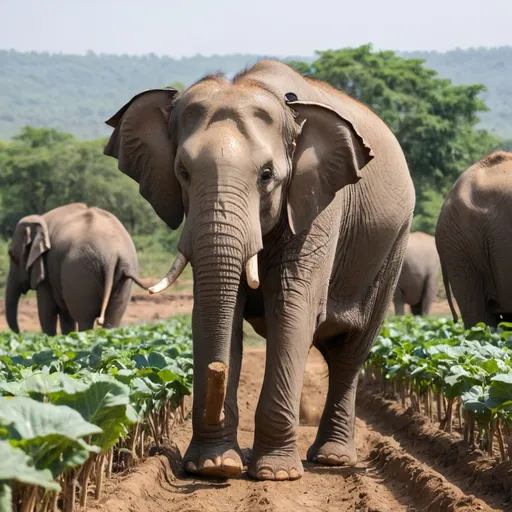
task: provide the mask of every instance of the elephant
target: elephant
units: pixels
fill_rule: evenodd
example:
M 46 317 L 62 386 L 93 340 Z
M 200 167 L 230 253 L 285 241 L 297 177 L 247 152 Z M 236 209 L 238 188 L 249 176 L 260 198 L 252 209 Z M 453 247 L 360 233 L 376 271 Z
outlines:
M 73 203 L 53 209 L 42 215 L 28 215 L 19 220 L 15 228 L 9 250 L 10 264 L 5 294 L 7 323 L 12 331 L 19 333 L 17 314 L 19 298 L 31 289 L 36 290 L 39 319 L 42 331 L 49 335 L 57 334 L 57 317 L 60 321 L 61 333 L 66 334 L 75 330 L 77 324 L 80 331 L 92 329 L 96 324 L 106 328 L 119 326 L 131 297 L 132 281 L 147 290 L 145 286 L 137 279 L 138 265 L 136 249 L 130 236 L 120 221 L 111 213 L 99 208 L 88 206 L 82 203 Z
M 434 236 L 418 231 L 410 234 L 401 272 L 394 297 L 395 315 L 404 315 L 404 304 L 409 304 L 413 315 L 426 315 L 430 313 L 432 304 L 436 298 L 439 285 L 440 263 Z
M 266 341 L 266 362 L 264 379 L 255 415 L 255 436 L 247 473 L 256 480 L 292 480 L 302 477 L 303 467 L 296 444 L 301 392 L 308 353 L 313 345 L 323 354 L 329 369 L 329 390 L 316 438 L 306 455 L 309 461 L 331 465 L 354 465 L 357 461 L 354 439 L 355 397 L 358 374 L 381 327 L 397 283 L 407 243 L 416 196 L 403 151 L 387 125 L 369 108 L 326 83 L 305 77 L 285 63 L 275 60 L 262 60 L 229 79 L 222 73 L 205 76 L 180 93 L 172 88 L 146 90 L 135 96 L 105 123 L 113 129 L 103 153 L 116 159 L 119 170 L 139 183 L 139 192 L 172 230 L 182 226 L 178 247 L 179 253 L 166 276 L 149 291 L 156 294 L 170 287 L 189 262 L 192 266 L 194 302 L 192 317 L 194 373 L 191 441 L 182 459 L 187 473 L 229 478 L 245 470 L 237 436 L 238 420 L 237 391 L 242 359 L 244 318 Z
M 512 259 L 512 247 L 510 243 L 512 207 L 512 153 L 496 150 L 471 166 L 461 174 L 447 195 L 441 209 L 437 222 L 435 236 L 436 246 L 440 257 L 443 280 L 448 301 L 454 321 L 458 321 L 458 317 L 452 298 L 452 291 L 460 311 L 465 328 L 470 328 L 478 323 L 483 322 L 495 328 L 500 321 L 512 321 L 512 271 L 509 264 Z

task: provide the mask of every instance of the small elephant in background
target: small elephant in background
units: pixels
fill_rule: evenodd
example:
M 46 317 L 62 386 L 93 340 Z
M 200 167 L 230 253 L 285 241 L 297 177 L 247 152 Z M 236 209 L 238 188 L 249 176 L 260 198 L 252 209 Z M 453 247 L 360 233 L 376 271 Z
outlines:
M 461 174 L 446 197 L 439 216 L 435 234 L 436 244 L 440 257 L 444 283 L 448 300 L 454 320 L 458 320 L 451 294 L 452 292 L 460 309 L 465 328 L 469 328 L 481 322 L 494 327 L 502 321 L 512 321 L 512 244 L 511 240 L 512 228 L 512 153 L 498 151 L 477 162 Z
M 9 249 L 10 265 L 6 289 L 6 318 L 11 331 L 19 332 L 17 313 L 20 296 L 32 289 L 36 290 L 39 319 L 42 331 L 50 336 L 57 333 L 57 317 L 60 321 L 61 331 L 64 335 L 75 330 L 77 322 L 79 331 L 91 329 L 97 324 L 106 327 L 118 327 L 131 299 L 132 281 L 147 290 L 137 279 L 138 265 L 136 250 L 131 237 L 119 220 L 107 211 L 80 203 L 75 203 L 56 208 L 42 215 L 32 215 L 24 217 L 17 223 Z
M 434 236 L 418 231 L 410 234 L 402 268 L 394 298 L 395 315 L 404 315 L 404 305 L 409 304 L 413 315 L 428 315 L 436 298 L 439 286 L 439 278 L 441 270 L 439 256 L 437 251 Z

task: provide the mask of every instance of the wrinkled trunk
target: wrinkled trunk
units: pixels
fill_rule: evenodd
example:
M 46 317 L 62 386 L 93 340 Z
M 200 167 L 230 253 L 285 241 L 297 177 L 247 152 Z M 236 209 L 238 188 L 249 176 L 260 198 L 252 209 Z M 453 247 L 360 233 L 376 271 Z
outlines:
M 18 305 L 20 297 L 22 293 L 22 288 L 16 279 L 11 270 L 9 272 L 6 288 L 5 299 L 6 317 L 9 328 L 15 333 L 19 333 L 19 328 L 17 319 Z
M 203 198 L 200 209 L 196 212 L 192 245 L 192 260 L 194 275 L 194 292 L 195 300 L 193 316 L 194 344 L 194 395 L 198 399 L 194 421 L 204 422 L 204 418 L 200 417 L 206 409 L 206 416 L 216 416 L 208 409 L 213 407 L 207 397 L 211 392 L 212 383 L 208 381 L 208 365 L 219 362 L 227 365 L 229 374 L 231 340 L 241 276 L 247 260 L 260 249 L 253 241 L 261 238 L 256 228 L 256 234 L 248 213 L 247 203 L 239 198 L 243 196 L 243 191 L 237 191 L 232 187 L 228 190 L 215 190 L 210 197 Z M 224 406 L 223 400 L 220 400 L 220 407 Z M 219 197 L 224 199 L 221 203 Z

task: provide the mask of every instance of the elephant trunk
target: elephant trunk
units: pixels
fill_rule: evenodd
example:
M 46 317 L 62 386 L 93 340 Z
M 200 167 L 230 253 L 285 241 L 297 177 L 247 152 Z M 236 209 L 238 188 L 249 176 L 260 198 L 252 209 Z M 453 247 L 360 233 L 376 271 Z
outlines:
M 6 319 L 9 327 L 14 333 L 19 333 L 19 329 L 17 317 L 19 300 L 23 291 L 21 286 L 13 274 L 11 269 L 8 276 L 5 297 Z
M 194 393 L 203 398 L 206 423 L 212 425 L 219 424 L 223 419 L 230 360 L 231 342 L 236 322 L 242 320 L 234 315 L 237 308 L 241 277 L 245 270 L 248 284 L 252 289 L 259 286 L 257 255 L 262 246 L 261 230 L 259 222 L 259 209 L 253 208 L 245 190 L 237 190 L 232 183 L 225 186 L 219 182 L 209 195 L 205 195 L 199 203 L 201 205 L 188 220 L 195 219 L 193 234 L 185 227 L 180 245 L 184 254 L 190 254 L 194 275 L 194 291 L 195 303 L 193 317 L 194 343 Z M 253 209 L 258 214 L 251 215 Z
M 210 424 L 219 423 L 223 417 L 223 410 L 227 384 L 234 317 L 244 260 L 244 256 L 240 241 L 234 236 L 224 234 L 220 236 L 216 232 L 196 236 L 194 247 L 194 280 L 196 288 L 197 310 L 195 310 L 194 327 L 194 346 L 195 376 L 201 374 L 200 382 L 206 377 L 206 386 L 200 384 L 198 392 L 203 394 L 206 389 L 205 419 Z M 204 364 L 203 369 L 197 366 L 198 360 Z

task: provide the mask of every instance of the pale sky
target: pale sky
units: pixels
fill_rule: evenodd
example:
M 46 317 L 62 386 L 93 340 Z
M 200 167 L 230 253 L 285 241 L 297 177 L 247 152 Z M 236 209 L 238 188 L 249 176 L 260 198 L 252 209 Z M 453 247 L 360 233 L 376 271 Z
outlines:
M 444 51 L 456 48 L 512 45 L 512 0 L 286 0 L 254 0 L 250 2 L 239 0 L 70 0 L 0 0 L 0 49 L 12 49 L 84 54 L 89 50 L 99 53 L 154 54 L 175 57 L 235 53 L 265 54 L 278 56 L 311 55 L 317 49 L 333 49 L 371 43 L 378 49 L 407 50 L 435 50 Z

